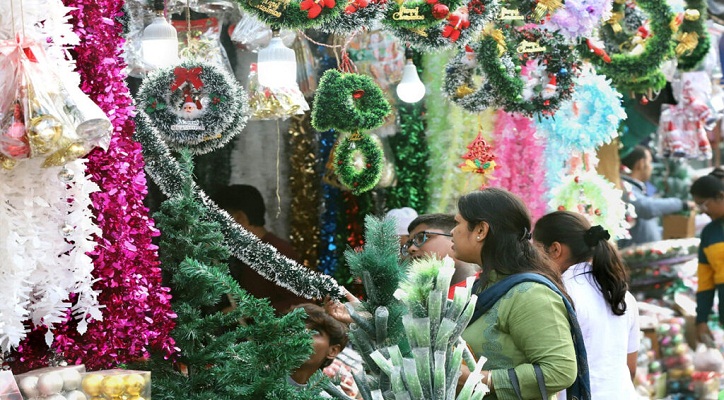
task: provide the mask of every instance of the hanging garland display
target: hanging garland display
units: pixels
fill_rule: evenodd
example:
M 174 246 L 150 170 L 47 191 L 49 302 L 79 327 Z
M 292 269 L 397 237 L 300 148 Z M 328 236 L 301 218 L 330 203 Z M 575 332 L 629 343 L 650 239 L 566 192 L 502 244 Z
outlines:
M 483 75 L 482 67 L 476 58 L 481 46 L 481 42 L 476 42 L 465 46 L 464 51 L 459 51 L 446 66 L 445 71 L 443 86 L 442 88 L 448 100 L 468 111 L 472 113 L 477 113 L 482 111 L 489 107 L 492 103 L 493 99 L 491 90 L 492 86 L 488 83 L 482 83 L 475 89 L 477 78 Z
M 471 0 L 451 11 L 438 3 L 434 3 L 442 11 L 436 15 L 440 22 L 427 27 L 411 28 L 398 23 L 398 20 L 384 20 L 391 32 L 402 41 L 409 43 L 411 47 L 428 52 L 463 45 L 470 41 L 473 37 L 483 26 L 494 18 L 499 9 L 497 1 Z
M 601 29 L 601 37 L 610 53 L 614 52 L 611 56 L 589 39 L 582 41 L 578 48 L 580 54 L 584 57 L 589 54 L 590 61 L 596 66 L 598 72 L 612 79 L 614 85 L 622 92 L 646 93 L 648 91 L 658 91 L 665 85 L 666 81 L 660 70 L 661 63 L 672 55 L 673 47 L 671 22 L 674 16 L 665 0 L 639 0 L 635 3 L 648 17 L 648 28 L 644 25 L 640 26 L 632 36 L 623 41 L 620 36 L 628 34 L 621 23 L 625 16 L 626 6 L 625 1 L 615 0 L 613 11 L 613 15 Z M 608 44 L 612 41 L 618 45 L 614 47 Z
M 626 238 L 628 226 L 626 222 L 626 206 L 622 199 L 622 191 L 615 188 L 614 184 L 594 172 L 581 172 L 581 173 L 568 175 L 563 179 L 563 183 L 553 190 L 552 198 L 549 204 L 550 208 L 561 211 L 572 211 L 580 213 L 588 219 L 592 225 L 600 225 L 610 232 L 612 238 Z
M 570 43 L 577 43 L 581 37 L 590 37 L 595 29 L 600 25 L 604 15 L 612 8 L 612 0 L 606 0 L 602 1 L 594 0 L 566 0 L 562 7 L 556 11 L 543 23 L 543 27 L 551 31 L 555 31 L 560 34 Z
M 386 0 L 348 0 L 344 9 L 337 18 L 333 19 L 318 28 L 322 31 L 335 34 L 344 35 L 360 30 L 370 30 L 376 22 L 382 19 L 385 14 L 389 4 Z
M 339 297 L 342 292 L 337 283 L 330 277 L 317 274 L 283 256 L 273 247 L 260 241 L 257 237 L 243 228 L 227 213 L 219 208 L 193 181 L 192 186 L 196 197 L 201 201 L 208 210 L 207 216 L 221 225 L 227 246 L 231 249 L 233 255 L 248 265 L 262 276 L 299 296 L 306 298 L 323 298 L 327 296 Z M 149 117 L 144 112 L 139 112 L 136 117 L 136 138 L 142 145 L 144 157 L 147 163 L 147 171 L 166 196 L 170 197 L 179 193 L 184 187 L 183 175 L 180 165 L 171 154 L 167 145 L 150 125 Z
M 302 30 L 307 28 L 324 26 L 334 20 L 345 7 L 346 3 L 342 1 L 330 0 L 236 0 L 242 9 L 254 15 L 269 26 L 276 28 L 298 29 Z
M 707 13 L 707 8 L 706 1 L 702 0 L 686 0 L 686 8 L 683 15 L 677 16 L 677 22 L 681 21 L 674 38 L 675 42 L 675 52 L 678 59 L 678 69 L 685 71 L 692 70 L 698 66 L 708 53 L 711 45 L 711 41 L 705 25 Z
M 153 128 L 173 150 L 184 148 L 196 154 L 204 154 L 221 147 L 242 131 L 248 118 L 248 106 L 247 98 L 243 90 L 229 74 L 212 64 L 187 61 L 176 67 L 159 69 L 145 78 L 138 92 L 138 112 L 146 115 L 150 123 L 148 128 Z
M 367 134 L 363 134 L 353 133 L 342 138 L 336 147 L 334 154 L 334 160 L 335 170 L 340 182 L 346 187 L 351 190 L 353 194 L 358 195 L 374 188 L 380 179 L 383 165 L 383 152 L 378 143 Z
M 558 34 L 535 28 L 524 28 L 520 29 L 508 28 L 504 30 L 488 27 L 486 36 L 482 40 L 477 60 L 483 68 L 491 88 L 496 104 L 509 112 L 517 112 L 527 116 L 539 115 L 552 116 L 559 107 L 562 101 L 570 98 L 573 92 L 573 78 L 578 72 L 578 64 L 574 53 Z
M 370 77 L 353 73 L 343 73 L 335 69 L 331 69 L 326 71 L 320 80 L 316 94 L 312 111 L 312 124 L 315 129 L 322 131 L 333 129 L 343 132 L 355 132 L 374 129 L 382 125 L 391 111 L 391 107 L 380 88 Z

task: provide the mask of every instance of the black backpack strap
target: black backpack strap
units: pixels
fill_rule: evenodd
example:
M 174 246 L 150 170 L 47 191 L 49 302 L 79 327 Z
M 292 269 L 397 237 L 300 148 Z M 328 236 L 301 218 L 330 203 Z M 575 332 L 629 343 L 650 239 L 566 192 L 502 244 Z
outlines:
M 515 371 L 514 368 L 509 368 L 508 371 L 509 378 L 511 381 L 512 386 L 515 393 L 519 400 L 523 400 L 522 396 L 519 382 Z
M 541 368 L 538 364 L 533 364 L 534 369 L 537 381 L 542 397 L 543 400 L 547 400 L 548 398 L 543 374 Z

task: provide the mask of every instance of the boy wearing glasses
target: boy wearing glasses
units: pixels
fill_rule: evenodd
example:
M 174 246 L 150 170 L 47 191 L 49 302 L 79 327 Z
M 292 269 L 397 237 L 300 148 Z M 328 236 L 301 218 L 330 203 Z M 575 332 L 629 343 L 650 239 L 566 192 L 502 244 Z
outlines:
M 401 255 L 413 258 L 434 256 L 439 259 L 449 256 L 455 261 L 455 272 L 452 279 L 448 298 L 452 298 L 455 287 L 464 286 L 467 277 L 479 274 L 475 265 L 459 261 L 453 257 L 451 230 L 455 227 L 456 223 L 453 214 L 423 214 L 414 219 L 408 226 L 409 239 L 401 248 Z

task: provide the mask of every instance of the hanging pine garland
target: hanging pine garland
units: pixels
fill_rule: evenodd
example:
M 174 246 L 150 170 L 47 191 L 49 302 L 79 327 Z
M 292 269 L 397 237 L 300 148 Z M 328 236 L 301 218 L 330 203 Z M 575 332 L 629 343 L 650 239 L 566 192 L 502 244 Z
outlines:
M 327 0 L 236 0 L 242 9 L 254 15 L 268 25 L 277 28 L 302 29 L 322 26 L 328 24 L 336 18 L 346 5 L 345 1 Z
M 248 106 L 247 97 L 243 90 L 229 74 L 212 64 L 187 61 L 176 67 L 159 69 L 145 78 L 137 96 L 139 113 L 147 115 L 150 128 L 154 129 L 172 149 L 188 148 L 195 154 L 204 154 L 221 147 L 242 131 L 248 118 Z
M 683 71 L 687 71 L 696 68 L 707 55 L 711 45 L 711 41 L 705 25 L 707 10 L 706 2 L 703 0 L 686 0 L 686 8 L 683 14 L 681 23 L 674 38 L 676 43 L 675 52 L 678 58 L 678 68 Z
M 326 70 L 320 81 L 316 94 L 312 111 L 312 124 L 315 129 L 322 131 L 333 129 L 343 132 L 355 132 L 374 129 L 382 125 L 391 111 L 391 108 L 382 91 L 370 77 L 353 73 L 343 73 L 336 69 Z
M 611 78 L 618 90 L 624 92 L 644 93 L 648 90 L 660 90 L 665 84 L 665 79 L 660 70 L 661 63 L 672 55 L 673 49 L 671 22 L 673 18 L 671 10 L 665 0 L 639 0 L 635 3 L 645 12 L 649 19 L 649 28 L 641 26 L 631 39 L 615 48 L 630 49 L 626 52 L 618 52 L 609 56 L 605 50 L 595 45 L 592 40 L 587 39 L 578 46 L 579 53 L 584 57 L 590 57 L 590 61 L 597 67 L 598 72 Z M 614 3 L 613 16 L 601 29 L 603 41 L 610 40 L 624 32 L 621 23 L 624 16 L 625 1 L 618 0 Z
M 355 134 L 347 135 L 339 142 L 334 153 L 335 170 L 340 181 L 343 185 L 351 190 L 353 194 L 358 195 L 372 189 L 379 181 L 381 175 L 383 163 L 383 153 L 378 143 L 366 134 Z

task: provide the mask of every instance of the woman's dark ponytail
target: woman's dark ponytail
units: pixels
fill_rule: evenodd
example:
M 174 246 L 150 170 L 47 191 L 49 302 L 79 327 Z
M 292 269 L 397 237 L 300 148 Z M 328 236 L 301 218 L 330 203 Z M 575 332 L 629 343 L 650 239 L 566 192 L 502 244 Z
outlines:
M 571 265 L 581 263 L 592 259 L 592 274 L 606 301 L 615 315 L 623 315 L 627 310 L 625 298 L 628 287 L 628 274 L 618 252 L 608 240 L 610 236 L 608 232 L 599 225 L 591 227 L 587 220 L 579 214 L 567 211 L 557 211 L 541 217 L 536 224 L 533 236 L 534 240 L 540 243 L 547 249 L 555 242 L 566 245 L 570 249 L 571 259 L 566 261 Z

